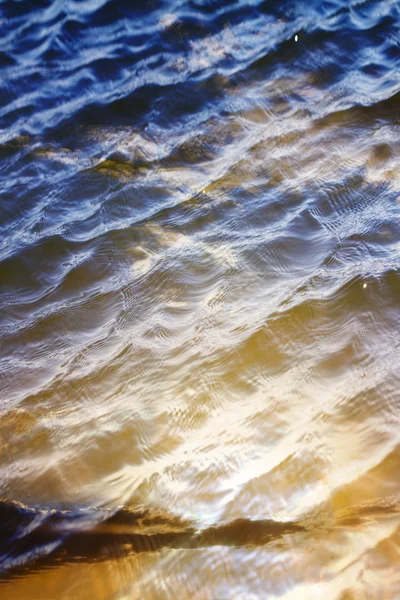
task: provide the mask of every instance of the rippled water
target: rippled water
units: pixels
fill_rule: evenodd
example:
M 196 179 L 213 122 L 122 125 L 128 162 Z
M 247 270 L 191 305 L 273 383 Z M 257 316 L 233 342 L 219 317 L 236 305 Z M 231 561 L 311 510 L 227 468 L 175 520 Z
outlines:
M 264 598 L 346 600 L 400 598 L 400 472 L 399 397 L 400 269 L 400 3 L 396 0 L 259 1 L 255 0 L 25 0 L 0 2 L 0 285 L 0 488 L 0 595 L 8 600 L 101 599 L 247 600 Z

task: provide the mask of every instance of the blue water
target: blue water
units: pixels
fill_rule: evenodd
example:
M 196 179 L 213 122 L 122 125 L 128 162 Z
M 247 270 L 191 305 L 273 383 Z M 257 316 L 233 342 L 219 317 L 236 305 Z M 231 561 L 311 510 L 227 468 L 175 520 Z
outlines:
M 323 598 L 329 599 L 400 598 L 399 556 L 400 538 L 399 338 L 400 328 L 400 4 L 398 0 L 337 1 L 157 0 L 45 1 L 0 1 L 0 545 L 1 591 L 7 599 L 102 598 L 158 599 Z

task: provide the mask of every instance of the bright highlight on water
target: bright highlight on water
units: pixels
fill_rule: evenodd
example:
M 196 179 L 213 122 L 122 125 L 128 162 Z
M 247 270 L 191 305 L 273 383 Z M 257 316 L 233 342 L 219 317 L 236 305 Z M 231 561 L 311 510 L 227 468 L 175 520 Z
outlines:
M 9 600 L 232 600 L 376 600 L 400 598 L 399 302 L 400 298 L 400 8 L 398 0 L 284 0 L 112 0 L 16 2 L 0 2 L 0 231 L 0 597 Z

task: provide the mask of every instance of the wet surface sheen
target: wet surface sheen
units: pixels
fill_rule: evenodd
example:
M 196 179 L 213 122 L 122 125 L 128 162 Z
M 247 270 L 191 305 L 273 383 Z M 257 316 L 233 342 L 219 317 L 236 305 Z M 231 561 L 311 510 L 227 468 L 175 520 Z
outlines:
M 397 0 L 270 1 L 246 0 L 111 0 L 18 2 L 0 1 L 0 389 L 0 595 L 8 600 L 167 600 L 285 599 L 376 600 L 400 598 L 400 514 L 399 359 L 400 307 L 400 6 Z

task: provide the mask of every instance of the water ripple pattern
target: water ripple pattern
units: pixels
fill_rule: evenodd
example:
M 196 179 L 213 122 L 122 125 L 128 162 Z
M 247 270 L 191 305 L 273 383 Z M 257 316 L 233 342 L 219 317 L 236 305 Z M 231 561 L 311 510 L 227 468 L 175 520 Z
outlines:
M 182 600 L 272 599 L 389 600 L 400 598 L 400 395 L 400 5 L 398 0 L 86 0 L 1 0 L 0 9 L 0 592 L 9 600 L 99 599 Z

